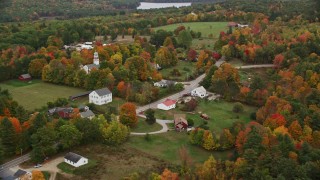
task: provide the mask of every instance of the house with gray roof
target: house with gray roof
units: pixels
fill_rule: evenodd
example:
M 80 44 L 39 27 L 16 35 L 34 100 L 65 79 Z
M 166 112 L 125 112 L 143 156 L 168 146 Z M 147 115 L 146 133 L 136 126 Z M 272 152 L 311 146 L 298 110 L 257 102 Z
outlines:
M 80 116 L 83 118 L 87 118 L 91 120 L 95 115 L 91 110 L 86 110 L 88 111 L 80 112 Z
M 88 163 L 88 159 L 82 156 L 72 152 L 70 152 L 66 154 L 64 158 L 65 163 L 69 164 L 75 167 L 78 167 L 84 165 Z
M 30 172 L 19 169 L 18 169 L 13 176 L 14 176 L 15 180 L 32 180 L 32 173 Z
M 177 82 L 169 80 L 162 80 L 153 84 L 155 85 L 154 86 L 158 87 L 162 87 L 175 86 L 173 85 L 177 84 Z
M 92 91 L 89 95 L 89 103 L 93 103 L 97 105 L 101 105 L 106 104 L 110 102 L 112 102 L 112 92 L 107 88 L 101 88 L 103 89 L 99 89 Z

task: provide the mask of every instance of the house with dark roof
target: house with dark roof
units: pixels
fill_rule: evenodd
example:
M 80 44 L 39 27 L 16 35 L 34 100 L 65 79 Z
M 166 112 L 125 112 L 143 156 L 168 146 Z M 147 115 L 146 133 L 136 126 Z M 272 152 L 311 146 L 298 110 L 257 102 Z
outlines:
M 180 132 L 184 130 L 187 130 L 188 126 L 188 123 L 186 119 L 186 115 L 184 114 L 175 114 L 174 117 L 174 123 L 176 131 L 179 131 Z
M 175 86 L 173 85 L 177 84 L 177 82 L 169 80 L 162 80 L 153 84 L 155 85 L 154 86 L 158 87 L 162 87 Z
M 166 99 L 165 101 L 157 105 L 157 108 L 160 109 L 164 110 L 168 110 L 172 109 L 176 107 L 176 102 L 177 102 L 176 100 Z
M 86 110 L 88 111 L 80 112 L 80 116 L 83 118 L 87 118 L 91 120 L 95 115 L 91 110 Z
M 19 169 L 17 170 L 19 171 L 15 172 L 16 173 L 12 176 L 14 176 L 15 180 L 32 180 L 32 173 L 30 172 Z
M 28 81 L 32 80 L 32 78 L 30 74 L 23 74 L 19 76 L 19 80 L 22 81 Z
M 88 163 L 88 159 L 82 156 L 72 152 L 70 152 L 66 154 L 64 158 L 64 161 L 68 164 L 73 165 L 71 166 L 78 167 L 84 165 Z
M 106 104 L 110 102 L 112 102 L 112 92 L 107 88 L 103 88 L 101 89 L 95 90 L 90 93 L 89 96 L 89 103 L 93 103 L 97 105 L 101 105 Z
M 52 108 L 47 111 L 48 115 L 52 115 L 57 114 L 59 115 L 59 117 L 66 119 L 70 118 L 73 112 L 73 108 L 71 107 L 55 107 L 53 108 Z

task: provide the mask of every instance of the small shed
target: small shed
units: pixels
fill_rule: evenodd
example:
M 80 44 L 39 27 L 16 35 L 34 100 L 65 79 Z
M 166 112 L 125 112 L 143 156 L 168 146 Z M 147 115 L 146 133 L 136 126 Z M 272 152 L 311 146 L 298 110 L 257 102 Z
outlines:
M 30 74 L 23 74 L 19 76 L 19 80 L 22 81 L 28 81 L 32 80 L 32 78 Z
M 82 156 L 72 152 L 70 152 L 66 154 L 64 158 L 64 161 L 68 164 L 73 165 L 71 166 L 78 167 L 84 165 L 88 163 L 88 159 Z
M 87 118 L 91 120 L 95 115 L 91 110 L 86 110 L 88 111 L 81 112 L 80 115 L 82 118 Z

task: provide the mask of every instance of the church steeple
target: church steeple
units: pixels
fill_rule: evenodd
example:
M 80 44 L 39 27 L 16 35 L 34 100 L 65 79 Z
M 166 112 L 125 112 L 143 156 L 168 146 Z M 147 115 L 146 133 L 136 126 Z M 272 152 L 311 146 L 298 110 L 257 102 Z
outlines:
M 99 57 L 97 52 L 95 52 L 94 55 L 93 64 L 98 65 L 99 65 Z

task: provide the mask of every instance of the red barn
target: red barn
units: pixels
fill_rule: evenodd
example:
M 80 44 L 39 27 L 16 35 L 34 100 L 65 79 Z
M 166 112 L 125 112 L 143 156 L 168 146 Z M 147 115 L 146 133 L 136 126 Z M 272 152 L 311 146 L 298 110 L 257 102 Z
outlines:
M 174 123 L 176 131 L 182 132 L 180 131 L 184 130 L 187 130 L 188 126 L 188 123 L 186 119 L 186 115 L 184 114 L 175 114 L 174 117 Z
M 19 76 L 19 80 L 24 81 L 30 81 L 32 78 L 30 74 L 23 74 Z

